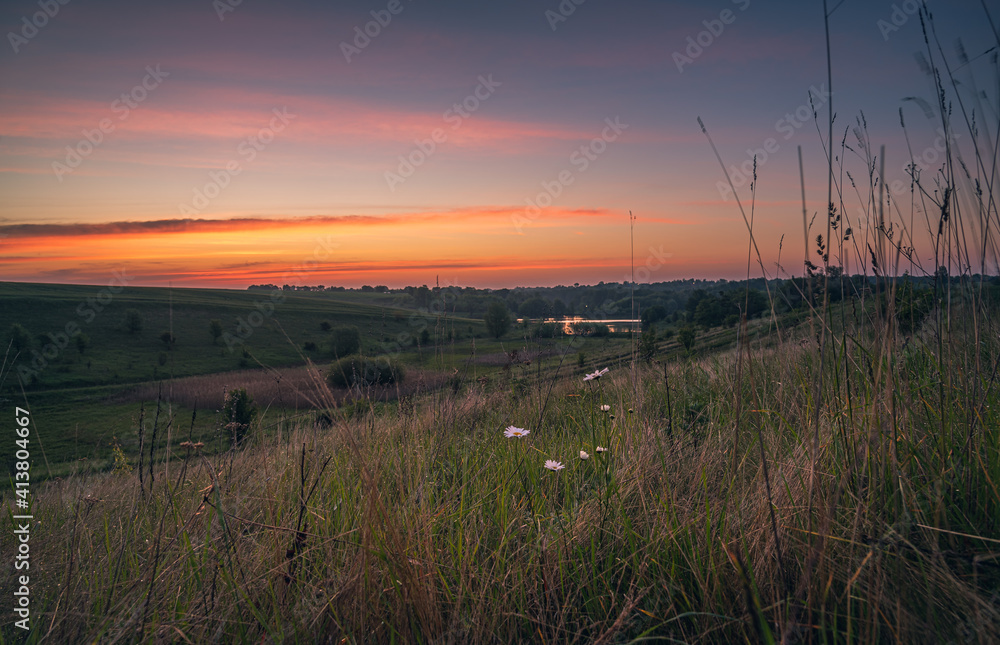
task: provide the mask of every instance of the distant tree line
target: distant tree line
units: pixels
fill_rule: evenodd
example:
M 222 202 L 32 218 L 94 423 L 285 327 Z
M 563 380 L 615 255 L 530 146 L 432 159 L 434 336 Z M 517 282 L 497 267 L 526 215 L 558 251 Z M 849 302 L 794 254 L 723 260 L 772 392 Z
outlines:
M 426 285 L 391 288 L 383 285 L 354 287 L 328 286 L 251 285 L 250 289 L 272 289 L 338 292 L 378 293 L 394 296 L 386 302 L 391 306 L 428 311 L 435 315 L 455 315 L 484 319 L 491 336 L 502 337 L 519 319 L 535 321 L 528 333 L 535 337 L 553 337 L 562 334 L 562 326 L 544 322 L 577 317 L 593 320 L 640 318 L 642 329 L 691 326 L 709 328 L 737 324 L 743 315 L 750 319 L 774 313 L 781 314 L 820 306 L 824 301 L 835 303 L 851 298 L 881 297 L 887 281 L 870 276 L 845 276 L 835 267 L 830 267 L 824 275 L 818 267 L 807 276 L 766 281 L 762 278 L 739 281 L 690 279 L 633 285 L 626 283 L 603 283 L 584 285 L 491 289 L 468 287 L 430 287 Z M 909 325 L 931 306 L 929 292 L 951 282 L 980 280 L 980 276 L 949 277 L 945 268 L 929 276 L 915 277 L 906 275 L 895 278 L 897 297 L 901 299 L 895 309 L 910 316 Z M 982 279 L 990 292 L 1000 299 L 1000 277 L 987 277 Z M 592 327 L 573 331 L 590 335 L 607 334 L 607 328 Z

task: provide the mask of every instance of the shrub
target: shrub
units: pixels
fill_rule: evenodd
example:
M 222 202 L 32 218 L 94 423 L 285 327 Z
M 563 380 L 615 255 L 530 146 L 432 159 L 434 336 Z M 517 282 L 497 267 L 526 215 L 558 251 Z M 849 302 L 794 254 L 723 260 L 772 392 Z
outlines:
M 572 333 L 579 336 L 602 337 L 606 337 L 610 335 L 610 328 L 608 325 L 591 322 L 575 322 L 571 324 Z
M 360 351 L 361 343 L 361 338 L 359 329 L 355 326 L 341 326 L 333 329 L 330 344 L 330 353 L 334 358 L 338 359 L 353 355 Z
M 13 323 L 8 334 L 13 344 L 13 349 L 16 351 L 23 351 L 29 349 L 31 345 L 31 338 L 29 333 L 24 326 L 19 323 Z
M 905 283 L 896 294 L 896 313 L 898 328 L 901 333 L 908 336 L 918 330 L 924 320 L 933 309 L 935 303 L 933 289 L 923 289 L 915 290 L 910 283 Z
M 143 320 L 139 311 L 135 309 L 128 309 L 125 313 L 125 327 L 129 333 L 135 334 L 142 330 L 143 324 Z
M 359 385 L 386 385 L 401 382 L 405 375 L 403 368 L 398 364 L 386 358 L 348 357 L 335 362 L 331 365 L 327 375 L 327 383 L 333 387 L 349 387 Z
M 257 414 L 257 408 L 252 398 L 243 387 L 227 391 L 224 402 L 223 411 L 223 426 L 233 443 L 238 445 L 244 440 Z
M 532 336 L 536 338 L 554 338 L 562 335 L 562 326 L 556 323 L 542 323 L 533 328 L 532 332 Z
M 697 331 L 692 325 L 688 325 L 680 329 L 678 336 L 679 340 L 686 350 L 691 351 L 697 337 Z
M 642 331 L 639 344 L 639 351 L 640 357 L 648 363 L 653 359 L 657 351 L 657 335 L 655 325 L 650 324 L 648 328 Z
M 216 319 L 210 320 L 209 329 L 211 335 L 213 339 L 213 344 L 217 344 L 219 340 L 223 334 L 223 327 L 220 319 Z

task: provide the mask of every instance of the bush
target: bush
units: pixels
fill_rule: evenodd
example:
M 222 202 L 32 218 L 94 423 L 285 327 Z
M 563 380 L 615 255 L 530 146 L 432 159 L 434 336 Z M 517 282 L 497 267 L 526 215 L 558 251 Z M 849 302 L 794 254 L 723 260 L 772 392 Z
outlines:
M 655 325 L 650 324 L 648 328 L 642 331 L 639 344 L 639 356 L 648 363 L 653 359 L 657 352 L 657 335 Z
M 257 414 L 257 408 L 252 398 L 245 389 L 241 388 L 227 391 L 223 408 L 223 426 L 233 443 L 238 445 L 244 440 Z
M 327 383 L 333 387 L 349 387 L 359 385 L 386 385 L 401 382 L 405 375 L 403 368 L 398 364 L 386 358 L 347 357 L 339 360 L 331 365 L 327 375 Z
M 13 323 L 8 333 L 13 345 L 14 352 L 24 351 L 30 348 L 32 340 L 29 333 L 24 326 L 19 323 Z
M 361 338 L 359 329 L 355 326 L 341 326 L 333 329 L 330 344 L 330 354 L 336 359 L 347 357 L 359 352 L 361 345 Z
M 209 329 L 211 335 L 213 339 L 213 344 L 217 344 L 219 340 L 222 336 L 224 332 L 221 320 L 217 319 L 210 320 Z
M 697 338 L 697 330 L 691 325 L 687 325 L 679 331 L 678 337 L 681 343 L 687 351 L 691 351 Z
M 609 337 L 611 333 L 610 327 L 605 324 L 589 322 L 576 322 L 571 325 L 574 335 L 597 337 Z
M 541 323 L 532 329 L 532 337 L 537 338 L 554 338 L 562 335 L 562 325 L 555 323 Z
M 142 330 L 143 324 L 143 319 L 139 311 L 135 309 L 128 309 L 125 313 L 125 327 L 129 333 L 135 334 Z

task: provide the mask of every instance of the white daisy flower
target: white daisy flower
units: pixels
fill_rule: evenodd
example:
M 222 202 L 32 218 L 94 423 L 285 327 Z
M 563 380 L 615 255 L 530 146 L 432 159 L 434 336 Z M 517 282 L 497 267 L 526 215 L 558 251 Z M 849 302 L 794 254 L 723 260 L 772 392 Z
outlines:
M 607 448 L 601 446 L 597 446 L 596 448 L 596 452 L 598 453 L 602 453 L 607 452 Z
M 602 370 L 598 370 L 593 373 L 589 373 L 584 377 L 583 381 L 589 381 L 598 379 L 609 371 L 609 368 L 603 368 Z
M 606 412 L 610 411 L 611 407 L 610 405 L 604 404 L 606 405 L 601 405 L 600 408 L 601 411 Z
M 530 430 L 525 429 L 514 426 L 510 426 L 505 429 L 504 436 L 508 438 L 518 437 L 522 437 L 530 434 Z
M 581 460 L 586 460 L 590 458 L 590 455 L 586 452 L 582 450 L 581 450 L 579 455 Z
M 560 470 L 564 469 L 565 465 L 560 462 L 553 460 L 546 460 L 544 467 L 547 469 L 558 472 Z

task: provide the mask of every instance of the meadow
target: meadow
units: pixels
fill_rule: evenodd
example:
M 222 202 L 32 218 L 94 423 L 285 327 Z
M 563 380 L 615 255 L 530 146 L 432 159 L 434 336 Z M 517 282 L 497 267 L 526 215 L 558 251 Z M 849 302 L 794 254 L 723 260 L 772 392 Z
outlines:
M 33 457 L 38 483 L 31 497 L 31 630 L 26 642 L 553 643 L 998 643 L 1000 631 L 1000 285 L 996 239 L 997 147 L 959 98 L 951 71 L 934 66 L 937 110 L 945 133 L 962 128 L 972 152 L 949 148 L 940 167 L 924 175 L 912 164 L 906 205 L 883 187 L 885 150 L 873 144 L 861 116 L 835 135 L 833 115 L 817 129 L 828 147 L 828 209 L 803 220 L 807 249 L 800 275 L 775 289 L 767 279 L 764 311 L 751 318 L 750 268 L 768 272 L 754 246 L 755 189 L 738 205 L 750 239 L 741 313 L 732 324 L 694 326 L 690 310 L 670 336 L 548 338 L 519 327 L 492 339 L 482 319 L 442 314 L 397 348 L 391 339 L 413 332 L 412 319 L 388 297 L 291 292 L 271 316 L 258 306 L 267 293 L 123 289 L 91 323 L 79 321 L 80 292 L 61 286 L 0 284 L 5 301 L 0 330 L 22 319 L 53 333 L 76 321 L 90 338 L 81 348 L 69 344 L 17 389 L 14 365 L 4 361 L 4 410 L 24 404 L 51 458 Z M 362 329 L 359 355 L 397 360 L 407 375 L 386 383 L 337 387 L 328 377 L 325 322 Z M 224 434 L 228 390 L 254 386 L 257 410 L 239 423 L 242 442 Z M 214 317 L 233 335 L 255 309 L 261 320 L 233 353 L 209 331 Z M 929 60 L 944 58 L 925 8 L 921 8 Z M 9 622 L 0 629 L 0 644 L 23 640 Z M 130 330 L 128 308 L 156 327 Z M 2 531 L 0 550 L 17 551 L 14 531 Z M 5 576 L 0 594 L 10 599 L 17 583 Z M 850 175 L 846 157 L 865 169 Z
M 742 326 L 737 348 L 657 362 L 606 360 L 611 369 L 600 377 L 566 352 L 385 405 L 363 399 L 345 407 L 328 391 L 329 425 L 295 421 L 278 433 L 256 432 L 245 446 L 211 455 L 174 438 L 169 455 L 140 480 L 133 466 L 50 481 L 35 495 L 32 547 L 36 641 L 511 642 L 749 641 L 882 642 L 993 642 L 1000 626 L 1000 452 L 996 379 L 1000 319 L 955 296 L 951 321 L 944 308 L 907 341 L 885 342 L 894 316 L 848 303 L 830 312 L 858 317 L 823 349 L 805 323 L 785 332 Z M 525 436 L 505 436 L 511 426 L 528 430 Z M 12 552 L 11 532 L 3 533 L 4 552 Z M 318 372 L 315 391 L 328 390 Z
M 169 451 L 172 437 L 209 444 L 208 452 L 224 451 L 231 446 L 219 426 L 225 392 L 245 387 L 263 411 L 261 433 L 276 433 L 295 423 L 311 421 L 328 403 L 313 381 L 312 370 L 325 373 L 332 359 L 338 330 L 357 328 L 360 354 L 392 357 L 410 373 L 406 381 L 381 393 L 382 403 L 443 387 L 451 379 L 485 379 L 521 363 L 510 358 L 510 352 L 549 356 L 568 343 L 560 335 L 538 338 L 538 324 L 515 325 L 499 340 L 488 333 L 482 319 L 451 311 L 443 304 L 450 291 L 428 290 L 429 310 L 400 293 L 249 290 L 167 289 L 124 286 L 112 293 L 107 286 L 0 283 L 0 298 L 7 305 L 0 310 L 0 342 L 6 347 L 6 369 L 0 391 L 3 404 L 21 401 L 45 412 L 35 421 L 41 461 L 35 480 L 114 468 L 116 449 L 135 459 L 138 453 L 140 428 L 162 418 L 164 449 Z M 631 351 L 627 333 L 575 339 L 573 362 L 593 365 L 598 357 L 628 358 Z M 736 331 L 722 327 L 701 334 L 702 348 L 731 346 Z M 0 445 L 0 461 L 13 464 L 13 450 Z M 338 390 L 332 397 L 340 404 L 358 394 Z M 681 353 L 677 341 L 663 344 L 665 352 Z M 14 329 L 20 326 L 24 336 L 17 345 Z M 218 321 L 218 337 L 212 334 L 213 321 Z

